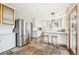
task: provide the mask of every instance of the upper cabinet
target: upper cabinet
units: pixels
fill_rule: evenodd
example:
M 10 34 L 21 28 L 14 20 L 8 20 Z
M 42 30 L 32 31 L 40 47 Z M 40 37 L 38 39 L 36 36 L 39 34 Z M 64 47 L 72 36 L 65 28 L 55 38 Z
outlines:
M 15 9 L 7 5 L 3 4 L 0 3 L 0 24 L 7 24 L 14 25 L 15 19 Z

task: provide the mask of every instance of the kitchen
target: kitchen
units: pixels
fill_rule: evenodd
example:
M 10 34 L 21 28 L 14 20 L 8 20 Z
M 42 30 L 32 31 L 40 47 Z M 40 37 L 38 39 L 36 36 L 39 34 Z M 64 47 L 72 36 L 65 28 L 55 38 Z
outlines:
M 0 53 L 3 54 L 7 54 L 11 53 L 10 54 L 14 52 L 15 51 L 19 50 L 20 51 L 17 53 L 15 53 L 15 54 L 19 55 L 17 54 L 25 54 L 23 55 L 31 54 L 32 56 L 33 52 L 37 54 L 34 55 L 41 55 L 46 53 L 47 56 L 47 54 L 50 55 L 58 54 L 59 55 L 66 54 L 70 55 L 70 52 L 68 52 L 68 49 L 73 48 L 75 47 L 70 47 L 70 48 L 68 47 L 69 41 L 68 43 L 69 37 L 67 36 L 71 36 L 69 34 L 70 32 L 68 31 L 70 27 L 68 26 L 71 26 L 67 23 L 69 23 L 69 20 L 67 20 L 67 15 L 71 15 L 67 13 L 71 13 L 69 12 L 73 10 L 71 9 L 75 9 L 72 7 L 73 6 L 77 5 L 78 7 L 78 4 L 64 3 L 66 4 L 60 3 L 54 3 L 56 4 L 48 3 L 21 3 L 17 4 L 19 3 L 10 3 L 2 4 L 1 2 L 0 7 L 1 7 L 0 10 L 0 14 L 1 18 L 0 20 L 0 42 L 4 42 L 0 44 Z M 56 46 L 57 46 L 55 50 L 59 47 L 60 51 L 61 49 L 62 51 L 61 50 L 59 54 L 59 51 L 55 53 L 49 53 L 49 50 L 43 53 L 42 52 L 44 51 L 38 50 L 36 48 L 37 47 L 42 49 L 44 47 L 46 48 L 45 51 L 48 47 L 49 46 L 53 49 L 55 49 L 51 47 L 53 46 Z M 27 51 L 27 53 L 22 53 L 26 51 L 24 49 L 29 50 L 30 50 L 29 46 L 33 47 L 35 48 L 33 48 L 30 49 L 32 49 L 34 49 L 34 51 L 30 52 Z M 39 42 L 37 41 L 41 41 L 40 40 L 46 44 L 46 46 L 41 46 L 43 45 Z M 77 54 L 77 50 L 75 50 L 75 54 Z M 71 45 L 74 44 L 74 45 L 77 43 L 71 43 Z M 70 5 L 72 8 L 70 9 L 69 10 L 70 6 L 69 8 Z M 34 46 L 34 45 L 36 41 L 36 43 L 35 47 Z M 1 41 L 1 40 L 5 40 L 3 41 Z M 65 49 L 66 51 L 66 52 L 64 51 Z M 6 52 L 7 50 L 8 52 L 8 53 Z M 18 49 L 23 49 L 21 50 Z M 51 46 L 50 45 L 53 45 Z M 37 53 L 38 52 L 40 53 Z

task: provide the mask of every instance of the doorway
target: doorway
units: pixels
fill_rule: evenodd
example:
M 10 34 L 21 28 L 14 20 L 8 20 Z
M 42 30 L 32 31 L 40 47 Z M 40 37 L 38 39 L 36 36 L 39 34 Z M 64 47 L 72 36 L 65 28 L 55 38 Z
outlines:
M 75 5 L 72 9 L 70 13 L 69 14 L 69 49 L 73 54 L 77 54 L 77 5 Z

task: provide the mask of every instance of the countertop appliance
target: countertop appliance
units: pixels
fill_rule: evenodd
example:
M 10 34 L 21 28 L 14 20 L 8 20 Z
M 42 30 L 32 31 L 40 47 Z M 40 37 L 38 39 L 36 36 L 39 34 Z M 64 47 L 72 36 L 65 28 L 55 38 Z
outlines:
M 32 24 L 31 23 L 27 23 L 26 20 L 21 19 L 17 19 L 15 22 L 15 26 L 16 38 L 16 46 L 19 47 L 23 46 L 29 43 L 30 43 L 32 35 Z

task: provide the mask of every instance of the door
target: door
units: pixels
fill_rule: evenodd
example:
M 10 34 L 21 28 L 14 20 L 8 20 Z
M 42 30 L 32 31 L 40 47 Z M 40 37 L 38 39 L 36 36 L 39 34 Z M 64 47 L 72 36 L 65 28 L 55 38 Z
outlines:
M 23 45 L 23 28 L 24 30 L 23 25 L 23 20 L 21 19 L 17 19 L 15 22 L 16 34 L 17 38 L 16 36 L 16 41 L 17 41 L 16 45 L 20 47 L 21 46 Z
M 69 41 L 70 39 L 69 43 L 69 47 L 71 51 L 75 54 L 77 54 L 77 6 L 75 6 L 70 14 L 70 37 Z
M 28 35 L 27 30 L 28 29 L 27 26 L 28 25 L 26 20 L 24 20 L 23 23 L 23 29 L 24 27 L 23 32 L 23 45 L 25 45 L 29 43 Z

